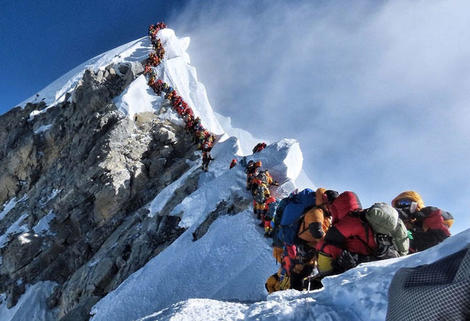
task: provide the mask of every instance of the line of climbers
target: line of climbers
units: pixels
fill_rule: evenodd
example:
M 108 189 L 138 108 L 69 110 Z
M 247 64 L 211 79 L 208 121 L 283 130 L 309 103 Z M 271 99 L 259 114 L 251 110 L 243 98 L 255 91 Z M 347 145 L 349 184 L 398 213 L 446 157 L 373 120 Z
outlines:
M 279 186 L 278 182 L 274 180 L 268 170 L 262 170 L 262 161 L 258 160 L 259 161 L 250 160 L 248 163 L 245 156 L 240 161 L 241 166 L 245 168 L 245 173 L 247 174 L 246 189 L 251 192 L 253 199 L 253 211 L 255 215 L 260 221 L 259 225 L 264 228 L 265 237 L 272 237 L 272 219 L 279 202 L 276 198 L 271 195 L 270 186 Z M 260 142 L 253 149 L 253 154 L 262 151 L 266 146 L 266 142 Z M 232 159 L 228 169 L 235 167 L 238 163 L 237 159 Z
M 377 203 L 364 210 L 358 196 L 349 190 L 340 194 L 336 191 L 319 188 L 315 191 L 308 188 L 301 191 L 296 190 L 287 197 L 277 201 L 272 195 L 269 187 L 279 185 L 266 170 L 262 170 L 262 162 L 242 158 L 239 164 L 245 168 L 247 176 L 247 188 L 253 196 L 254 213 L 261 221 L 260 225 L 264 227 L 265 236 L 273 238 L 273 256 L 281 265 L 278 271 L 269 277 L 265 285 L 269 293 L 285 289 L 308 290 L 322 288 L 321 281 L 323 277 L 344 272 L 361 263 L 398 257 L 425 250 L 441 242 L 451 235 L 450 230 L 454 220 L 450 213 L 435 207 L 425 205 L 420 195 L 414 191 L 406 191 L 401 193 L 392 200 L 391 205 L 384 203 Z M 253 153 L 258 152 L 266 147 L 266 143 L 260 143 L 253 148 Z M 232 159 L 230 169 L 237 165 L 237 159 Z
M 265 237 L 272 237 L 272 230 L 271 223 L 277 204 L 277 200 L 271 195 L 270 186 L 279 186 L 278 182 L 274 180 L 268 170 L 262 170 L 262 161 L 256 161 L 250 160 L 246 165 L 245 171 L 247 175 L 246 189 L 251 192 L 253 199 L 253 205 L 254 213 L 260 221 L 260 226 L 264 228 Z
M 271 194 L 270 187 L 279 185 L 270 174 L 268 170 L 262 170 L 262 162 L 250 160 L 247 164 L 245 157 L 239 162 L 245 169 L 247 176 L 247 188 L 253 196 L 254 213 L 260 221 L 260 226 L 264 227 L 265 237 L 273 237 L 273 256 L 281 265 L 278 271 L 269 277 L 266 283 L 266 288 L 269 293 L 286 289 L 309 290 L 322 287 L 321 279 L 327 275 L 338 274 L 365 262 L 397 257 L 424 250 L 439 243 L 449 236 L 453 218 L 451 214 L 436 207 L 425 207 L 421 196 L 413 191 L 407 191 L 400 194 L 392 200 L 391 206 L 385 203 L 377 203 L 364 210 L 355 192 L 346 191 L 340 194 L 336 191 L 319 188 L 315 191 L 308 189 L 293 192 L 287 197 L 277 201 Z M 185 129 L 193 134 L 194 141 L 202 152 L 203 162 L 203 170 L 207 171 L 209 163 L 213 159 L 210 154 L 216 137 L 203 127 L 199 117 L 195 118 L 192 110 L 173 88 L 156 77 L 153 67 L 158 66 L 164 58 L 165 51 L 156 33 L 167 26 L 163 23 L 149 26 L 149 34 L 155 51 L 150 54 L 145 67 L 149 85 L 157 95 L 165 94 L 165 99 L 169 100 L 173 108 L 185 122 Z M 254 154 L 266 148 L 266 143 L 259 143 L 253 149 Z M 237 165 L 237 159 L 232 159 L 230 169 Z
M 358 196 L 350 191 L 340 193 L 319 187 L 315 192 L 308 188 L 299 192 L 295 191 L 279 202 L 273 216 L 273 256 L 281 265 L 279 271 L 269 277 L 265 286 L 269 293 L 286 289 L 309 290 L 322 288 L 321 279 L 326 276 L 341 273 L 354 267 L 361 263 L 398 257 L 424 250 L 438 244 L 451 235 L 450 230 L 454 219 L 450 213 L 436 207 L 426 206 L 418 192 L 410 191 L 402 192 L 392 200 L 391 205 L 384 203 L 376 203 L 369 208 L 363 209 Z
M 193 110 L 178 94 L 176 90 L 160 79 L 158 79 L 153 68 L 158 66 L 164 59 L 165 50 L 160 40 L 157 36 L 158 32 L 166 27 L 166 23 L 161 22 L 149 26 L 149 35 L 154 51 L 150 53 L 145 66 L 144 73 L 147 77 L 149 85 L 158 96 L 164 94 L 164 98 L 170 101 L 173 110 L 182 118 L 185 123 L 185 130 L 192 134 L 193 142 L 197 144 L 198 148 L 202 153 L 202 169 L 207 172 L 210 161 L 214 159 L 210 153 L 215 143 L 216 137 L 211 132 L 204 128 L 199 117 L 195 117 Z

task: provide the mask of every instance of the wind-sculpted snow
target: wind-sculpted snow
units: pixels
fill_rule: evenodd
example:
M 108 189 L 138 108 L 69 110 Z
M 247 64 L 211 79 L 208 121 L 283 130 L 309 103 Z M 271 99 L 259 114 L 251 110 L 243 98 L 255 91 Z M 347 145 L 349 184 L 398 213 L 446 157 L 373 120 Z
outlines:
M 8 242 L 10 235 L 18 234 L 23 232 L 27 232 L 28 230 L 25 220 L 28 216 L 27 213 L 24 213 L 12 224 L 10 226 L 5 232 L 4 234 L 0 235 L 0 248 L 2 248 Z
M 56 80 L 33 96 L 21 103 L 20 106 L 24 107 L 27 102 L 36 103 L 44 101 L 49 108 L 61 102 L 65 99 L 66 93 L 72 92 L 82 77 L 85 70 L 90 68 L 94 71 L 107 66 L 113 63 L 126 62 L 139 62 L 145 59 L 151 51 L 152 47 L 148 37 L 143 37 L 141 38 L 101 54 L 81 64 L 68 72 Z
M 264 238 L 250 210 L 237 215 L 221 217 L 211 225 L 207 234 L 194 243 L 192 233 L 196 227 L 190 228 L 177 240 L 140 270 L 133 274 L 116 290 L 112 292 L 95 305 L 92 311 L 95 315 L 92 320 L 113 320 L 117 321 L 134 320 L 164 308 L 176 302 L 190 298 L 206 298 L 228 300 L 258 301 L 265 298 L 264 282 L 266 271 L 272 271 L 276 269 L 275 260 L 270 256 L 271 250 L 269 241 Z
M 147 82 L 144 75 L 140 75 L 137 79 L 133 81 L 130 85 L 120 96 L 115 98 L 114 101 L 119 110 L 123 113 L 132 118 L 135 114 L 145 112 L 151 112 L 158 111 L 163 101 L 163 98 L 154 94 L 152 90 L 148 87 Z
M 215 159 L 211 164 L 209 172 L 202 174 L 199 180 L 198 189 L 186 198 L 177 206 L 172 210 L 171 215 L 181 215 L 180 226 L 188 228 L 194 224 L 202 222 L 205 218 L 207 214 L 216 209 L 217 205 L 220 201 L 229 199 L 238 195 L 242 197 L 249 197 L 244 190 L 244 173 L 242 168 L 238 167 L 232 170 L 227 169 L 231 158 L 238 150 L 237 145 L 234 139 L 230 139 L 224 142 L 216 144 L 211 153 Z
M 227 169 L 230 161 L 237 153 L 239 149 L 238 142 L 235 138 L 232 138 L 217 144 L 211 152 L 215 159 L 211 164 L 209 172 L 202 174 L 199 183 L 199 188 L 172 210 L 171 215 L 180 215 L 182 219 L 180 223 L 181 227 L 189 227 L 204 220 L 207 214 L 214 210 L 220 201 L 229 199 L 237 195 L 247 198 L 249 197 L 245 190 L 246 183 L 246 175 L 242 167 L 238 166 L 231 170 Z M 301 168 L 302 156 L 298 144 L 295 140 L 284 140 L 278 143 L 270 145 L 263 151 L 246 159 L 250 159 L 262 160 L 265 169 L 269 169 L 275 179 L 282 183 L 292 184 L 298 176 L 292 176 L 299 173 L 293 170 L 289 172 L 290 168 Z
M 224 131 L 218 121 L 209 102 L 204 85 L 198 81 L 196 70 L 193 66 L 189 65 L 189 56 L 186 51 L 189 45 L 189 38 L 179 39 L 171 29 L 166 28 L 159 31 L 157 35 L 165 48 L 166 58 L 155 69 L 157 78 L 173 87 L 188 105 L 192 107 L 195 116 L 200 117 L 203 125 L 211 132 L 215 134 L 223 134 Z
M 229 321 L 242 320 L 244 316 L 243 311 L 247 309 L 245 305 L 238 303 L 221 303 L 217 301 L 208 299 L 188 299 L 190 300 L 173 305 L 168 308 L 156 313 L 138 320 L 139 321 L 165 321 L 188 320 L 199 320 L 202 318 L 208 318 L 203 320 L 217 319 L 224 315 L 223 321 Z M 185 319 L 179 318 L 179 316 L 184 316 Z
M 25 294 L 20 299 L 18 303 L 10 309 L 7 308 L 5 303 L 0 304 L 0 320 L 20 321 L 29 320 L 33 320 L 52 321 L 57 320 L 56 311 L 48 309 L 46 305 L 46 299 L 52 294 L 55 283 L 47 281 L 48 282 L 40 282 L 28 287 Z
M 266 300 L 252 304 L 246 304 L 209 300 L 189 300 L 178 303 L 168 308 L 142 319 L 147 321 L 160 320 L 182 320 L 205 321 L 225 319 L 225 315 L 217 314 L 226 311 L 231 311 L 226 320 L 263 320 L 278 321 L 297 320 L 301 321 L 366 320 L 385 320 L 387 308 L 388 289 L 395 272 L 402 267 L 414 267 L 419 265 L 433 263 L 439 259 L 454 253 L 470 245 L 470 229 L 449 238 L 442 243 L 425 251 L 405 257 L 363 264 L 341 275 L 329 277 L 323 280 L 325 288 L 308 293 L 292 290 L 277 292 L 268 296 Z M 198 312 L 207 311 L 203 314 Z
M 10 200 L 4 204 L 3 203 L 3 208 L 1 212 L 0 213 L 0 220 L 1 220 L 15 207 L 17 203 L 22 202 L 27 200 L 27 195 L 24 196 L 24 197 L 19 200 L 16 199 L 16 197 L 14 197 Z
M 160 212 L 171 198 L 176 190 L 182 186 L 187 178 L 197 170 L 199 166 L 195 164 L 184 174 L 178 179 L 163 189 L 148 206 L 149 211 L 148 215 L 152 217 L 160 213 Z
M 215 145 L 212 153 L 215 159 L 211 164 L 208 172 L 201 174 L 197 190 L 184 199 L 170 214 L 181 216 L 180 226 L 188 229 L 184 234 L 143 268 L 131 276 L 116 290 L 100 301 L 93 310 L 96 315 L 93 320 L 132 320 L 182 300 L 190 298 L 203 298 L 248 301 L 262 300 L 265 295 L 264 283 L 267 274 L 274 272 L 277 268 L 271 253 L 270 240 L 264 238 L 262 229 L 258 227 L 251 209 L 236 215 L 219 217 L 209 228 L 208 232 L 200 239 L 193 243 L 193 232 L 222 201 L 229 201 L 237 197 L 249 200 L 249 194 L 245 191 L 246 177 L 243 167 L 239 165 L 229 170 L 229 162 L 239 151 L 239 141 L 233 137 Z M 297 177 L 289 177 L 288 167 L 301 167 L 301 154 L 296 158 L 290 157 L 291 153 L 300 153 L 296 140 L 285 140 L 278 143 L 270 145 L 263 151 L 247 158 L 260 159 L 266 164 L 265 168 L 273 171 L 274 178 L 282 182 L 290 182 Z M 151 212 L 158 212 L 170 198 L 171 192 L 183 184 L 185 177 L 171 185 L 161 192 L 150 206 Z
M 261 151 L 247 157 L 247 161 L 251 160 L 258 161 L 258 160 L 262 161 L 263 169 L 268 169 L 275 180 L 279 182 L 280 186 L 278 188 L 274 187 L 271 187 L 272 194 L 277 198 L 281 198 L 287 196 L 291 191 L 297 187 L 295 183 L 302 171 L 303 158 L 299 143 L 293 139 L 284 139 L 276 143 L 271 144 Z M 307 187 L 313 188 L 313 184 Z

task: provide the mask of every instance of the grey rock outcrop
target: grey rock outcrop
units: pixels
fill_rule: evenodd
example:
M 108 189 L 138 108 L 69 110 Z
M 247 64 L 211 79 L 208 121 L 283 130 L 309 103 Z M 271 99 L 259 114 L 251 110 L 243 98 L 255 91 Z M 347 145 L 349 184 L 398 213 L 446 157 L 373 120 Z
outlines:
M 4 246 L 0 246 L 0 293 L 6 293 L 8 306 L 13 306 L 25 289 L 25 285 L 44 280 L 55 281 L 58 285 L 46 304 L 51 308 L 57 308 L 61 320 L 86 320 L 90 309 L 98 300 L 118 286 L 125 279 L 173 242 L 184 230 L 178 227 L 179 217 L 167 215 L 178 202 L 197 188 L 199 171 L 188 178 L 159 216 L 150 217 L 145 207 L 163 188 L 177 179 L 189 169 L 188 160 L 197 157 L 191 138 L 182 127 L 160 118 L 155 113 L 143 113 L 132 119 L 126 117 L 117 110 L 113 100 L 144 70 L 140 64 L 128 63 L 110 66 L 98 72 L 87 70 L 72 94 L 56 106 L 47 106 L 43 103 L 26 105 L 23 109 L 17 107 L 0 117 L 0 206 L 14 198 L 17 203 L 0 221 L 0 235 L 4 234 L 14 223 L 22 228 L 6 237 Z

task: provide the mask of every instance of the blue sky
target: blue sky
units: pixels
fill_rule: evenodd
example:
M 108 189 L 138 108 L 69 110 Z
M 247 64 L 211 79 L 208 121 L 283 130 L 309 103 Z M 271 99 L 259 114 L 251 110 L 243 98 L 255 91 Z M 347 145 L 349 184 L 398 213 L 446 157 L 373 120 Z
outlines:
M 1 2 L 0 19 L 0 115 L 29 97 L 74 67 L 94 56 L 125 43 L 146 35 L 147 26 L 152 23 L 166 18 L 183 6 L 186 1 L 140 0 L 66 0 L 62 1 L 46 0 L 37 1 L 29 0 L 9 0 Z
M 469 2 L 462 0 L 451 1 L 435 0 L 355 1 L 353 7 L 349 1 L 228 1 L 52 1 L 10 1 L 3 5 L 0 23 L 1 47 L 0 112 L 4 112 L 33 94 L 70 69 L 96 55 L 144 35 L 149 24 L 164 19 L 180 36 L 188 35 L 192 38 L 189 52 L 202 82 L 206 85 L 210 101 L 215 110 L 232 118 L 233 124 L 273 141 L 285 137 L 299 139 L 304 156 L 304 168 L 316 185 L 334 189 L 356 191 L 366 207 L 377 201 L 388 202 L 403 190 L 413 189 L 421 193 L 426 204 L 438 206 L 451 212 L 456 218 L 454 233 L 470 227 L 470 218 L 467 213 L 470 191 L 470 107 L 470 81 Z

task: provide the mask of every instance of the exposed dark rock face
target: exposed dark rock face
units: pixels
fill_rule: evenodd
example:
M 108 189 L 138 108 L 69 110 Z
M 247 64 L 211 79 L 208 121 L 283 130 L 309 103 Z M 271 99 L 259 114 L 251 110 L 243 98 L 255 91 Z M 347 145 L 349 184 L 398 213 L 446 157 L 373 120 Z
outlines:
M 7 293 L 8 307 L 13 306 L 25 289 L 25 285 L 44 280 L 54 281 L 59 284 L 47 302 L 50 308 L 58 308 L 61 320 L 86 320 L 91 307 L 101 298 L 114 289 L 125 279 L 174 241 L 184 230 L 178 227 L 179 217 L 166 216 L 178 202 L 197 188 L 199 170 L 188 179 L 158 217 L 149 217 L 144 205 L 151 201 L 163 188 L 177 179 L 189 168 L 186 160 L 195 158 L 195 147 L 183 128 L 150 113 L 140 114 L 132 120 L 118 112 L 113 101 L 144 70 L 140 64 L 118 64 L 97 72 L 86 71 L 73 93 L 63 103 L 50 107 L 43 103 L 26 105 L 24 109 L 16 108 L 0 117 L 0 206 L 15 197 L 17 205 L 0 220 L 0 236 L 15 222 L 22 226 L 20 232 L 9 236 L 0 251 L 0 293 Z M 47 232 L 38 229 L 46 221 L 50 224 Z M 34 110 L 37 116 L 30 116 Z
M 235 215 L 239 213 L 249 207 L 250 203 L 248 199 L 240 197 L 234 197 L 234 199 L 221 201 L 217 206 L 217 208 L 207 216 L 207 217 L 196 229 L 193 233 L 193 241 L 197 241 L 206 234 L 211 224 L 221 216 L 226 215 Z

